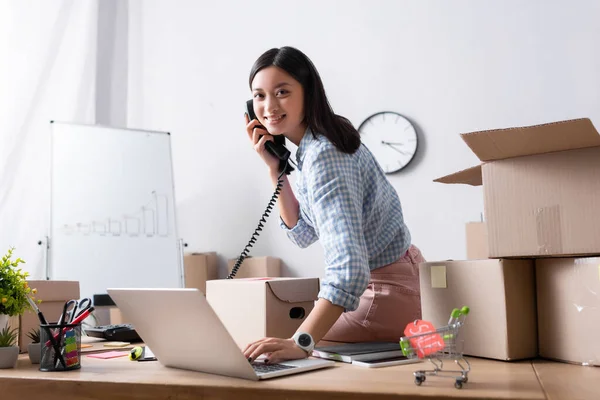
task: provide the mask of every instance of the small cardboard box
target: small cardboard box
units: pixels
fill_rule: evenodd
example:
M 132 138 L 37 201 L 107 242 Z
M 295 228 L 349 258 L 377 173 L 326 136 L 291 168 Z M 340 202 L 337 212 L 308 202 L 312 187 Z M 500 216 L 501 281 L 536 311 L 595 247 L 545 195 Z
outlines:
M 588 258 L 568 258 L 540 259 L 536 260 L 537 297 L 539 352 L 542 357 L 579 364 L 600 366 L 600 342 L 597 337 L 600 330 L 600 257 L 590 257 Z
M 476 132 L 461 135 L 466 143 L 482 162 L 479 166 L 458 172 L 435 180 L 440 183 L 483 185 L 485 214 L 488 232 L 489 251 L 492 258 L 582 255 L 600 254 L 600 215 L 597 211 L 600 200 L 600 180 L 597 175 L 600 168 L 600 136 L 588 118 L 532 126 Z
M 488 242 L 487 227 L 485 222 L 471 222 L 466 224 L 466 242 L 467 258 L 468 260 L 485 259 L 489 258 L 489 249 Z
M 209 280 L 218 279 L 218 261 L 216 252 L 210 252 L 206 253 L 193 253 L 184 255 L 184 270 L 185 288 L 198 288 L 202 293 L 206 293 L 206 282 Z
M 533 260 L 508 260 L 491 259 L 487 260 L 447 261 L 422 263 L 419 267 L 422 310 L 422 319 L 431 322 L 437 329 L 447 325 L 452 308 L 470 307 L 470 312 L 466 318 L 466 322 L 459 332 L 459 349 L 462 343 L 463 354 L 502 360 L 518 360 L 537 356 L 537 326 L 536 315 L 534 265 Z
M 56 323 L 62 314 L 65 302 L 72 299 L 80 299 L 80 287 L 78 281 L 28 280 L 29 287 L 37 289 L 36 300 L 42 301 L 37 305 L 48 323 Z M 20 352 L 27 352 L 27 348 L 31 341 L 27 334 L 33 329 L 39 329 L 40 323 L 37 315 L 32 311 L 27 311 L 20 316 L 19 343 Z
M 313 308 L 319 292 L 319 278 L 256 278 L 238 279 L 230 279 L 214 280 L 207 282 L 207 300 L 239 346 L 243 347 L 252 342 L 265 337 L 290 338 L 309 314 Z
M 281 277 L 281 260 L 275 257 L 265 256 L 263 257 L 251 257 L 245 258 L 237 272 L 235 278 L 266 277 Z M 230 274 L 233 267 L 237 261 L 237 259 L 232 259 L 228 261 L 228 270 Z

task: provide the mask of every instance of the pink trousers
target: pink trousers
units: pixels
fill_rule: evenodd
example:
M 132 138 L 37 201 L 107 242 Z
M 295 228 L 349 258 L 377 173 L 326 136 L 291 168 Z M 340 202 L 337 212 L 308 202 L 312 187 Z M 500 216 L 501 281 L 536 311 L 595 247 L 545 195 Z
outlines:
M 327 341 L 352 343 L 350 342 L 387 341 L 394 342 L 399 340 L 404 335 L 403 331 L 408 323 L 421 318 L 421 313 L 418 263 L 426 262 L 417 246 L 411 245 L 405 255 L 395 262 L 371 271 L 371 278 L 366 290 L 360 299 L 358 310 L 343 313 L 323 339 Z

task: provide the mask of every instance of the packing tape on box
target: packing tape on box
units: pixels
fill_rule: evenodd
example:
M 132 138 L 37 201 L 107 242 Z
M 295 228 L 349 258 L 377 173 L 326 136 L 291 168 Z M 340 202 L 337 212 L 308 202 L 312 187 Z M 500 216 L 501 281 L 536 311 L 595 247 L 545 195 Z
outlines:
M 560 212 L 560 205 L 555 205 L 553 206 L 536 208 L 536 227 L 538 251 L 538 255 L 562 254 L 562 236 Z
M 438 265 L 436 266 L 431 266 L 430 270 L 431 276 L 431 288 L 447 288 L 446 273 L 446 265 Z

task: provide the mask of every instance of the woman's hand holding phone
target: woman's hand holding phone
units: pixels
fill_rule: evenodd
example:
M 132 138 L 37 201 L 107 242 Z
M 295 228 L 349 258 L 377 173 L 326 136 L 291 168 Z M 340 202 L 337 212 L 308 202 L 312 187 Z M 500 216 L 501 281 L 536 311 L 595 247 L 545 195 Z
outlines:
M 267 131 L 262 126 L 259 121 L 255 119 L 250 121 L 248 114 L 245 114 L 246 130 L 249 138 L 253 144 L 254 149 L 265 162 L 270 170 L 271 174 L 278 174 L 280 160 L 267 151 L 265 147 L 265 141 L 273 141 L 273 136 L 269 135 Z

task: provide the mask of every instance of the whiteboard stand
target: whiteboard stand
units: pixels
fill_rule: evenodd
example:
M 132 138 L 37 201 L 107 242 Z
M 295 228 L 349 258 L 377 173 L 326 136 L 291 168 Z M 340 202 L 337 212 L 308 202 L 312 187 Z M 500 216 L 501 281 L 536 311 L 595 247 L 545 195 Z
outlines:
M 44 236 L 43 240 L 39 240 L 37 244 L 41 246 L 44 246 L 43 251 L 43 255 L 44 275 L 44 279 L 49 280 L 50 280 L 49 263 L 48 253 L 49 245 L 49 238 L 48 236 Z
M 188 245 L 180 238 L 178 242 L 179 244 L 179 259 L 180 273 L 180 277 L 181 287 L 184 288 L 186 287 L 185 279 L 185 275 L 184 254 L 184 247 Z

